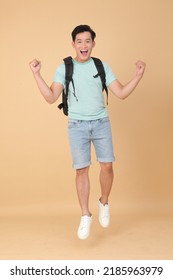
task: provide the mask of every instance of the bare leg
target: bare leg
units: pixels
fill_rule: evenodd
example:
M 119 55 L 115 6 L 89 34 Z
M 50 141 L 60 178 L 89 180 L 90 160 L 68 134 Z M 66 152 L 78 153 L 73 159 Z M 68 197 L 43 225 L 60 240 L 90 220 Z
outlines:
M 85 215 L 91 216 L 91 214 L 89 210 L 89 199 L 90 189 L 89 172 L 89 167 L 84 167 L 86 168 L 78 169 L 76 171 L 76 185 L 79 202 L 81 209 L 83 217 Z
M 111 162 L 109 163 L 100 163 L 101 168 L 100 175 L 101 194 L 100 202 L 104 205 L 108 203 L 108 199 L 112 186 L 114 176 L 113 171 L 112 163 Z

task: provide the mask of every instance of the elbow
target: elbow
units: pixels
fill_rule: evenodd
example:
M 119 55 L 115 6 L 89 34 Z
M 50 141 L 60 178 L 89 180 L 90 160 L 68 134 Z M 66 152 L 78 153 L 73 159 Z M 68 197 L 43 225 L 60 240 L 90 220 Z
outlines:
M 121 90 L 123 91 L 120 91 L 118 95 L 121 100 L 124 100 L 128 97 L 129 93 L 128 95 L 125 91 Z
M 121 100 L 127 99 L 126 98 L 126 96 L 121 93 L 115 95 Z
M 115 97 L 116 96 L 121 100 L 127 99 L 125 98 L 127 97 L 122 90 L 121 88 L 121 90 L 114 92 Z
M 51 99 L 45 99 L 47 103 L 51 105 L 51 104 L 55 103 L 55 100 Z
M 51 101 L 53 100 L 49 101 L 48 100 L 48 104 L 50 104 L 50 105 L 55 103 L 55 101 Z
M 126 98 L 126 96 L 121 96 L 120 98 L 121 100 L 125 100 Z

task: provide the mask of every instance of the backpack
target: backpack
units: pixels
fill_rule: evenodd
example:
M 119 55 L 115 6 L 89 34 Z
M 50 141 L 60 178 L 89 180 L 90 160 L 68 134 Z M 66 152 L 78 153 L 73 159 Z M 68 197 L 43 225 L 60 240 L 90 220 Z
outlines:
M 63 113 L 67 116 L 68 116 L 68 94 L 69 86 L 70 82 L 72 82 L 73 90 L 73 94 L 76 99 L 77 102 L 78 100 L 75 94 L 75 86 L 72 78 L 73 72 L 73 66 L 72 57 L 69 56 L 69 57 L 64 58 L 63 60 L 65 64 L 65 88 L 62 93 L 62 103 L 59 104 L 58 107 L 60 110 L 63 109 Z M 103 92 L 105 89 L 107 96 L 107 105 L 108 103 L 108 90 L 106 84 L 106 77 L 104 68 L 101 60 L 97 58 L 93 57 L 92 58 L 95 64 L 98 73 L 92 77 L 96 78 L 99 76 L 100 76 L 102 84 L 102 88 Z

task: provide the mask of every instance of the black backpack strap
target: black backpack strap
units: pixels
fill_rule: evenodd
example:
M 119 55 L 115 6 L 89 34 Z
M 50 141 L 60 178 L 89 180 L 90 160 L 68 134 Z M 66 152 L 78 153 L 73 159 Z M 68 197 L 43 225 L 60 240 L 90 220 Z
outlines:
M 69 85 L 72 80 L 73 70 L 73 66 L 72 57 L 69 56 L 69 57 L 64 58 L 63 60 L 65 64 L 65 92 L 68 97 L 68 93 Z
M 73 72 L 73 64 L 72 57 L 70 56 L 68 57 L 67 57 L 63 59 L 65 64 L 65 93 L 67 96 L 68 98 L 68 94 L 69 86 L 70 82 L 72 82 L 73 90 L 73 94 L 77 101 L 78 101 L 78 100 L 75 93 L 75 86 L 72 78 Z
M 102 62 L 99 58 L 93 57 L 92 58 L 93 60 L 97 69 L 98 73 L 92 77 L 97 78 L 99 76 L 100 76 L 102 84 L 102 89 L 106 91 L 107 97 L 107 105 L 108 103 L 108 89 L 106 85 L 106 76 L 104 67 Z
M 73 66 L 72 57 L 70 56 L 63 59 L 65 66 L 65 87 L 62 93 L 62 103 L 58 105 L 58 107 L 60 110 L 63 109 L 65 115 L 68 115 L 68 104 L 67 99 L 68 101 L 68 96 L 69 86 L 70 82 L 72 82 L 73 88 L 73 94 L 75 97 L 77 101 L 79 101 L 78 100 L 75 94 L 75 88 L 74 83 L 72 78 L 73 72 Z

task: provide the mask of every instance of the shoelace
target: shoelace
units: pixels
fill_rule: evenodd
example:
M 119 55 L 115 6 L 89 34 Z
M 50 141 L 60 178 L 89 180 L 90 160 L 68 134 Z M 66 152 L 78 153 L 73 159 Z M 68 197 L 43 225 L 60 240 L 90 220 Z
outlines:
M 81 228 L 85 228 L 88 224 L 89 223 L 89 219 L 85 218 L 87 217 L 82 217 L 80 226 Z
M 105 205 L 103 209 L 103 217 L 108 217 L 109 215 L 109 206 L 107 205 Z

